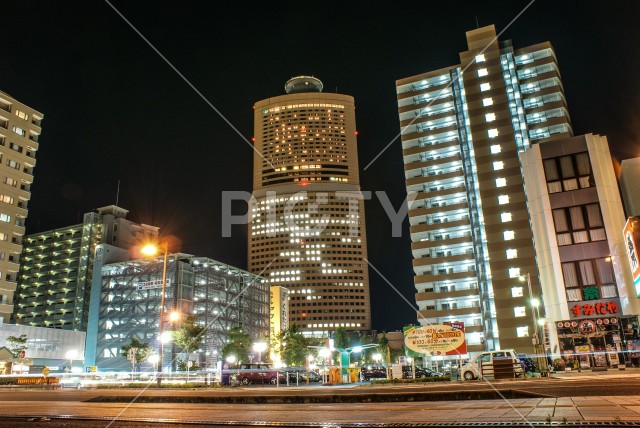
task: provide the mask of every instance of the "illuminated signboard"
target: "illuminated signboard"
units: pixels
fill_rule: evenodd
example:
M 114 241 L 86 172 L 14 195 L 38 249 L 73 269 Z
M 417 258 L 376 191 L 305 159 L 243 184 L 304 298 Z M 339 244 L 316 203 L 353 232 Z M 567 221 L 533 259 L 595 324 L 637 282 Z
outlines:
M 432 325 L 426 326 L 405 328 L 405 346 L 410 350 L 419 354 L 434 355 L 459 355 L 466 354 L 466 343 L 464 329 L 464 324 L 460 322 L 456 322 L 449 325 Z
M 629 262 L 632 272 L 637 298 L 640 297 L 640 262 L 639 258 L 640 256 L 639 252 L 640 248 L 640 217 L 636 216 L 637 217 L 630 217 L 627 222 L 624 229 L 624 240 Z

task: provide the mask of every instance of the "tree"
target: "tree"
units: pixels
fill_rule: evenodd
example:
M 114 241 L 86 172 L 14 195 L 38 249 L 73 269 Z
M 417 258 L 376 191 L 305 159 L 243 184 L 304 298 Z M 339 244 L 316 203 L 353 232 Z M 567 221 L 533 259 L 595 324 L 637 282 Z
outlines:
M 344 349 L 349 347 L 351 341 L 349 335 L 344 327 L 337 327 L 334 332 L 334 347 Z
M 206 328 L 197 324 L 195 315 L 188 315 L 182 322 L 180 328 L 174 331 L 173 334 L 174 343 L 186 353 L 186 361 L 182 364 L 186 367 L 187 375 L 187 382 L 189 377 L 189 367 L 187 362 L 190 360 L 191 353 L 201 348 Z M 178 362 L 179 370 L 183 370 L 180 367 L 180 361 Z
M 309 340 L 300 331 L 298 326 L 294 324 L 285 332 L 282 360 L 289 366 L 305 366 L 308 352 Z
M 227 343 L 222 350 L 222 357 L 225 359 L 231 355 L 235 356 L 237 362 L 242 361 L 248 355 L 250 344 L 250 337 L 248 333 L 247 334 L 241 326 L 230 328 L 227 335 Z
M 17 357 L 18 357 L 21 351 L 26 351 L 28 348 L 27 342 L 28 340 L 27 335 L 23 334 L 18 337 L 14 336 L 8 336 L 6 339 L 6 343 L 9 350 Z
M 135 357 L 135 365 L 139 372 L 141 363 L 147 359 L 151 355 L 152 351 L 151 347 L 148 343 L 142 342 L 138 338 L 133 337 L 128 345 L 121 346 L 121 354 L 124 358 L 129 359 L 128 354 L 130 348 L 136 348 Z

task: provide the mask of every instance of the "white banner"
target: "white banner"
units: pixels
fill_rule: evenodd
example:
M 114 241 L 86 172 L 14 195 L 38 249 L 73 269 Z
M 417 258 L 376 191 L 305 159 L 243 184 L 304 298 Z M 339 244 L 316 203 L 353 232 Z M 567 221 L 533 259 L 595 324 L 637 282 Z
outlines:
M 144 290 L 160 288 L 162 287 L 162 280 L 153 280 L 155 281 L 140 282 L 136 283 L 136 286 L 137 290 Z M 171 281 L 167 278 L 166 285 L 167 287 L 170 286 Z

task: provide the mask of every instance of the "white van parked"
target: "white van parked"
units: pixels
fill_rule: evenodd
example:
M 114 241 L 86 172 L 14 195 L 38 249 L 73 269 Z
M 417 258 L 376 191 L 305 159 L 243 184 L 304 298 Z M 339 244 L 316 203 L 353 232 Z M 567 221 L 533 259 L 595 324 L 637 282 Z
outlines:
M 461 371 L 462 375 L 465 380 L 471 380 L 478 379 L 482 370 L 484 370 L 486 375 L 488 372 L 493 373 L 493 363 L 494 359 L 510 359 L 513 361 L 516 375 L 519 376 L 524 375 L 524 371 L 516 352 L 512 349 L 508 349 L 504 350 L 500 350 L 484 352 L 480 353 L 472 360 L 462 366 Z

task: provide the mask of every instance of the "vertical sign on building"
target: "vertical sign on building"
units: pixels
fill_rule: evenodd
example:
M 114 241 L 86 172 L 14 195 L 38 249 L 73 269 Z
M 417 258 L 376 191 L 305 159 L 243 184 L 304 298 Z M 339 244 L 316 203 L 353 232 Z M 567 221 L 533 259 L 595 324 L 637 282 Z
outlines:
M 640 217 L 636 216 L 628 219 L 623 232 L 625 245 L 633 277 L 636 294 L 637 297 L 640 297 L 640 262 L 639 258 L 640 242 Z
M 280 286 L 270 286 L 270 293 L 269 315 L 270 329 L 270 337 L 272 341 L 277 341 L 281 333 L 289 328 L 289 290 Z M 273 355 L 274 353 L 272 350 L 272 360 L 277 360 L 281 357 L 278 355 Z

